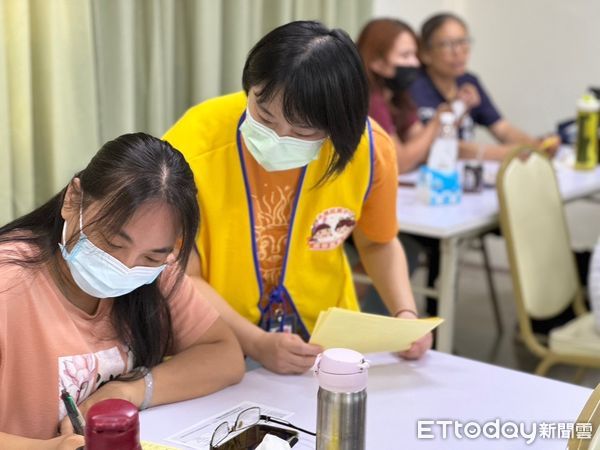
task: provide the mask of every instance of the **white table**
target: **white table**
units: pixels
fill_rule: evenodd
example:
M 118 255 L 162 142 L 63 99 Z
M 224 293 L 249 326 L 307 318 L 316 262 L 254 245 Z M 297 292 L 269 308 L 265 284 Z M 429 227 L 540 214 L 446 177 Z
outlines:
M 428 206 L 419 201 L 414 188 L 400 187 L 398 191 L 397 210 L 400 231 L 409 234 L 440 239 L 440 273 L 437 290 L 438 304 L 438 315 L 446 320 L 438 329 L 436 349 L 451 353 L 453 340 L 455 304 L 455 294 L 457 275 L 458 247 L 461 241 L 467 238 L 479 235 L 498 226 L 498 202 L 495 189 L 486 188 L 482 193 L 463 194 L 461 203 L 456 205 L 438 206 Z M 561 165 L 556 171 L 562 196 L 566 202 L 588 196 L 600 191 L 600 166 L 591 171 L 576 171 Z M 493 167 L 489 164 L 486 169 Z
M 491 440 L 481 437 L 477 440 L 457 439 L 452 432 L 446 440 L 441 439 L 441 428 L 434 428 L 436 438 L 431 440 L 417 440 L 417 420 L 439 420 L 452 419 L 466 423 L 473 420 L 482 424 L 499 419 L 504 422 L 526 422 L 528 431 L 533 423 L 574 423 L 592 390 L 587 388 L 502 368 L 430 350 L 419 362 L 402 361 L 389 354 L 369 355 L 373 365 L 369 370 L 366 436 L 368 450 L 425 449 L 539 449 L 565 449 L 566 439 L 543 439 L 539 437 L 528 447 L 523 438 Z M 203 398 L 149 409 L 141 413 L 141 439 L 171 445 L 165 438 L 204 419 L 228 409 L 245 400 L 293 411 L 294 415 L 289 419 L 291 423 L 313 430 L 316 426 L 317 381 L 310 373 L 300 376 L 285 376 L 273 374 L 263 368 L 248 372 L 240 384 Z M 307 440 L 295 446 L 303 449 L 312 447 Z

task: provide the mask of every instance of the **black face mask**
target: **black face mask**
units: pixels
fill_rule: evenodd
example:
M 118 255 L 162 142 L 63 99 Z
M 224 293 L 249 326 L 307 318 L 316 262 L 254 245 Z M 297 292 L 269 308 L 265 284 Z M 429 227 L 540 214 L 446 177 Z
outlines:
M 407 90 L 414 81 L 415 81 L 419 74 L 420 69 L 418 67 L 410 66 L 396 66 L 396 72 L 392 78 L 384 78 L 385 83 L 388 88 L 395 92 L 399 92 Z

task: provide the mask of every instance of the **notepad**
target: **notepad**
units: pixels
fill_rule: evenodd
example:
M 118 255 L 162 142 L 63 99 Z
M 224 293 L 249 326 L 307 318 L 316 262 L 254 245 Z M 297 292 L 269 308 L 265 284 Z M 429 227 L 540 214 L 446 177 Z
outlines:
M 437 317 L 421 319 L 403 319 L 365 313 L 338 308 L 331 308 L 320 313 L 309 343 L 319 344 L 326 349 L 339 347 L 352 349 L 362 353 L 369 353 L 391 351 L 402 351 L 410 348 L 411 343 L 422 337 L 442 323 L 443 319 Z
M 141 441 L 142 449 L 145 450 L 179 450 L 176 448 L 172 447 L 154 443 L 146 441 Z

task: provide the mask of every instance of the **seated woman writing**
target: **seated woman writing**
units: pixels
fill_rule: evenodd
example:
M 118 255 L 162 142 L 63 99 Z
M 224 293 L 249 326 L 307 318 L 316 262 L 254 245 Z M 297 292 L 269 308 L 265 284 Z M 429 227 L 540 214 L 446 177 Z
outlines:
M 193 175 L 182 155 L 165 142 L 142 133 L 125 135 L 105 144 L 84 170 L 77 174 L 64 189 L 36 210 L 0 228 L 0 449 L 75 449 L 83 444 L 83 436 L 74 436 L 60 398 L 62 390 L 69 392 L 84 414 L 91 405 L 106 398 L 120 398 L 130 401 L 140 408 L 184 400 L 208 394 L 240 381 L 244 371 L 242 353 L 235 337 L 208 301 L 199 296 L 184 272 L 198 228 L 199 216 Z

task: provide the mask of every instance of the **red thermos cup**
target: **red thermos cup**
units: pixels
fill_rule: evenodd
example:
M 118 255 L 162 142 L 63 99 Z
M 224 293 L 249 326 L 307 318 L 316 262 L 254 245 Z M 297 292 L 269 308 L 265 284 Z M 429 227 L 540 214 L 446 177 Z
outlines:
M 139 420 L 137 408 L 131 403 L 127 401 L 119 399 L 106 399 L 92 406 L 88 411 L 86 417 L 85 440 L 85 450 L 142 450 L 139 435 Z

